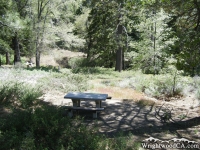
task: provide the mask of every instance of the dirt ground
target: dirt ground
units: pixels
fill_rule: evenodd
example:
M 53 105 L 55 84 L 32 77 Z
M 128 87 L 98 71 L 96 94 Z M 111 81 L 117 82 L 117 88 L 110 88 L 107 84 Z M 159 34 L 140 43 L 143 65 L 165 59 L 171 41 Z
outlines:
M 103 106 L 106 110 L 99 112 L 97 120 L 92 118 L 92 112 L 80 111 L 74 114 L 76 115 L 80 115 L 85 118 L 85 121 L 88 126 L 96 126 L 99 128 L 99 132 L 103 133 L 110 137 L 116 136 L 121 130 L 125 134 L 133 134 L 134 140 L 140 141 L 150 137 L 155 137 L 164 140 L 168 140 L 174 138 L 179 138 L 183 137 L 200 143 L 200 111 L 199 100 L 195 99 L 193 95 L 179 99 L 168 102 L 154 99 L 146 96 L 142 93 L 137 92 L 132 89 L 125 89 L 114 87 L 96 88 L 87 92 L 109 93 L 108 94 L 113 97 L 103 102 Z M 72 104 L 71 100 L 63 98 L 66 93 L 62 93 L 58 92 L 53 94 L 47 94 L 44 96 L 44 100 L 53 103 L 54 105 L 67 106 L 71 106 Z M 167 108 L 171 110 L 172 114 L 173 122 L 171 119 L 168 123 L 163 123 L 156 114 L 156 112 L 163 104 L 163 108 Z M 82 101 L 80 105 L 90 107 L 96 105 L 91 102 L 86 102 Z M 143 101 L 141 100 L 149 101 L 149 104 L 141 105 L 138 101 Z M 185 116 L 187 117 L 181 120 L 181 116 Z M 154 106 L 150 104 L 155 103 Z

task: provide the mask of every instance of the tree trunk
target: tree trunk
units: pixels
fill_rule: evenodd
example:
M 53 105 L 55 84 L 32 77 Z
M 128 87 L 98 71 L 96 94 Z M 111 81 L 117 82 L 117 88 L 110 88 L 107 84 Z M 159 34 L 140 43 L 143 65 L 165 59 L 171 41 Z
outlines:
M 38 51 L 36 51 L 36 68 L 40 68 L 40 52 Z
M 10 63 L 10 56 L 9 52 L 6 52 L 6 65 L 9 65 Z
M 45 28 L 47 16 L 49 15 L 50 9 L 50 4 L 49 6 L 50 0 L 44 1 L 38 0 L 37 4 L 38 8 L 37 13 L 37 20 L 38 21 L 34 22 L 34 27 L 32 28 L 36 29 L 36 68 L 40 68 L 40 58 L 41 50 L 43 45 L 44 35 Z M 36 28 L 35 24 L 36 25 L 37 23 L 38 27 Z M 45 11 L 46 9 L 46 13 Z
M 16 32 L 14 37 L 12 41 L 13 42 L 14 50 L 14 64 L 18 63 L 16 62 L 21 62 L 20 54 L 20 50 L 19 45 L 18 36 L 17 32 Z
M 1 54 L 0 56 L 0 67 L 1 65 Z
M 121 38 L 120 37 L 122 33 L 123 27 L 122 25 L 118 25 L 118 29 L 117 33 L 118 35 L 118 39 L 119 47 L 116 54 L 116 64 L 115 71 L 117 71 L 121 72 L 123 68 L 123 52 L 121 44 L 120 46 L 121 40 Z
M 39 43 L 39 39 L 36 43 L 36 68 L 40 68 L 40 56 Z
M 122 57 L 123 55 L 122 54 L 123 52 L 121 47 L 119 47 L 118 51 L 117 49 L 116 60 L 116 66 L 115 71 L 117 71 L 121 72 L 123 67 L 123 61 Z
M 87 53 L 87 58 L 90 62 L 91 55 L 90 52 L 92 44 L 91 36 L 89 36 L 88 46 Z

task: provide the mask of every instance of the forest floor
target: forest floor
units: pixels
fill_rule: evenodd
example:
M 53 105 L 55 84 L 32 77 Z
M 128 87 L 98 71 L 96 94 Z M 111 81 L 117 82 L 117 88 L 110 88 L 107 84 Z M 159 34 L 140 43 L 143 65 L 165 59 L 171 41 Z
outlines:
M 99 132 L 104 133 L 110 137 L 116 136 L 121 130 L 124 133 L 131 133 L 134 141 L 141 141 L 147 138 L 151 137 L 158 138 L 163 140 L 175 138 L 187 138 L 196 141 L 200 144 L 200 109 L 199 100 L 195 98 L 194 94 L 191 93 L 185 97 L 174 98 L 169 101 L 154 99 L 156 98 L 149 97 L 143 93 L 138 92 L 131 88 L 126 88 L 111 86 L 107 86 L 103 84 L 106 79 L 96 79 L 88 81 L 93 88 L 85 92 L 89 92 L 106 93 L 113 98 L 104 102 L 105 111 L 100 112 L 97 120 L 93 120 L 92 115 L 81 111 L 81 115 L 85 117 L 85 120 L 88 125 L 94 125 L 99 128 Z M 56 105 L 72 105 L 71 100 L 63 99 L 63 97 L 66 93 L 56 91 L 55 93 L 46 93 L 44 96 L 44 100 L 52 103 Z M 173 122 L 172 120 L 166 123 L 161 122 L 160 118 L 156 115 L 156 111 L 163 105 L 162 109 L 167 108 L 171 110 Z M 62 56 L 72 57 L 77 56 L 84 56 L 80 53 L 72 53 L 68 51 L 62 51 Z M 48 60 L 46 62 L 51 65 L 59 65 L 58 63 L 50 61 L 48 56 Z M 52 56 L 56 57 L 61 56 L 54 51 L 54 53 Z M 90 103 L 86 103 L 82 102 L 82 105 L 93 105 Z

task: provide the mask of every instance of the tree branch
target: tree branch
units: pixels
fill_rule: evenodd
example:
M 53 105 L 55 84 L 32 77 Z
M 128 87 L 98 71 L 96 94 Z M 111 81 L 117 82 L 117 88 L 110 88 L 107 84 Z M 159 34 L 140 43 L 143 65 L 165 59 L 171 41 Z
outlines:
M 194 29 L 197 31 L 199 27 L 200 23 L 200 6 L 198 4 L 197 0 L 195 0 L 193 1 L 197 9 L 197 14 L 198 18 L 196 23 L 197 23 L 196 27 Z
M 1 21 L 0 22 L 1 27 L 2 26 L 6 26 L 9 27 L 9 26 Z

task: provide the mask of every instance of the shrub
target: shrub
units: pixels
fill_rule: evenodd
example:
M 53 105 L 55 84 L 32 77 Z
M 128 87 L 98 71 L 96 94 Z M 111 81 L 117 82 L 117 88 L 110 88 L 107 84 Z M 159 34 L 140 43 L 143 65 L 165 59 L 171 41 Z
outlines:
M 198 76 L 194 76 L 193 79 L 193 86 L 195 89 L 195 94 L 196 98 L 200 99 L 200 77 Z
M 78 57 L 72 57 L 74 58 L 70 58 L 68 64 L 69 62 L 69 66 L 71 69 L 75 69 L 81 67 L 86 67 L 88 65 L 88 61 L 87 58 L 81 57 L 82 58 Z
M 59 72 L 59 67 L 51 66 L 53 65 L 49 65 L 47 66 L 41 66 L 38 70 L 36 67 L 26 68 L 28 70 L 32 70 L 30 71 L 37 70 L 49 72 Z
M 85 91 L 87 90 L 89 86 L 87 86 L 87 77 L 84 75 L 77 74 L 73 74 L 69 73 L 70 74 L 58 73 L 53 73 L 47 77 L 40 78 L 38 81 L 39 86 L 41 86 L 45 93 L 45 91 L 47 91 L 56 90 L 64 92 L 73 91 Z
M 189 79 L 189 78 L 181 76 L 179 73 L 175 74 L 170 73 L 166 74 L 154 75 L 147 75 L 143 74 L 140 72 L 136 72 L 131 76 L 133 77 L 125 78 L 118 83 L 118 86 L 125 87 L 134 88 L 135 90 L 143 92 L 148 95 L 151 96 L 159 98 L 164 96 L 165 97 L 169 97 L 183 94 L 183 89 L 191 82 Z
M 0 102 L 3 106 L 4 105 L 10 106 L 14 108 L 16 107 L 27 108 L 32 106 L 35 100 L 36 101 L 41 95 L 42 97 L 42 92 L 36 87 L 30 87 L 32 86 L 21 82 L 17 82 L 11 81 L 10 82 L 6 82 L 1 85 L 0 88 Z
M 181 95 L 183 88 L 184 83 L 182 83 L 181 84 L 180 79 L 175 79 L 172 75 L 168 74 L 169 75 L 159 75 L 154 77 L 151 84 L 145 89 L 145 93 L 146 93 L 155 97 L 162 97 L 160 96 L 170 97 L 178 95 Z
M 106 137 L 102 138 L 105 140 L 102 140 L 100 145 L 98 149 L 100 150 L 102 149 L 117 150 L 131 150 L 133 146 L 133 148 L 135 148 L 134 144 L 132 140 L 133 135 L 132 134 L 126 135 L 121 131 L 113 138 L 104 138 Z
M 27 110 L 22 111 L 16 110 L 5 119 L 0 118 L 0 132 L 1 130 L 0 139 L 0 149 L 37 149 L 41 150 L 46 149 L 52 149 L 56 150 L 65 149 L 73 150 L 80 149 L 86 149 L 91 150 L 99 148 L 99 141 L 101 141 L 101 136 L 99 136 L 94 128 L 88 128 L 83 122 L 80 118 L 70 119 L 67 117 L 62 115 L 63 108 L 52 106 L 47 105 L 43 105 L 36 108 L 34 112 Z
M 17 82 L 5 82 L 0 88 L 0 101 L 2 106 L 10 106 L 13 111 L 4 117 L 0 117 L 0 149 L 56 149 L 80 149 L 78 148 L 87 149 L 97 149 L 100 136 L 96 134 L 95 130 L 87 127 L 84 125 L 81 119 L 77 119 L 71 120 L 67 117 L 63 115 L 63 111 L 67 111 L 65 109 L 58 107 L 48 105 L 44 103 L 34 103 L 37 98 L 42 94 L 38 88 L 34 88 L 27 85 L 23 83 Z

